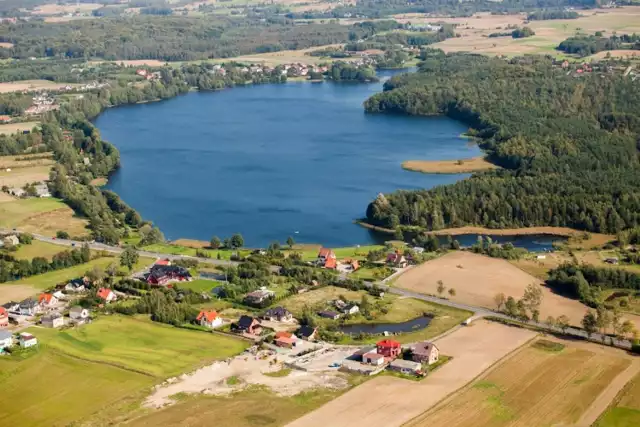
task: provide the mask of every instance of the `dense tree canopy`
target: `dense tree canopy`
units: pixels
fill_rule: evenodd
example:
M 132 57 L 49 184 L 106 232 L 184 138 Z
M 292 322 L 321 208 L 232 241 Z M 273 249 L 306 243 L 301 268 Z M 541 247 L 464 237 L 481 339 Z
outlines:
M 393 78 L 385 84 L 385 91 L 367 100 L 365 105 L 367 112 L 391 112 L 418 115 L 447 115 L 471 125 L 489 158 L 504 169 L 478 174 L 455 184 L 422 191 L 401 191 L 377 197 L 367 208 L 367 221 L 375 225 L 392 228 L 402 225 L 433 229 L 474 224 L 495 228 L 547 225 L 572 227 L 584 230 L 613 233 L 640 224 L 640 166 L 638 156 L 640 125 L 640 85 L 621 75 L 586 73 L 579 78 L 569 76 L 561 69 L 552 67 L 552 60 L 539 57 L 518 58 L 510 61 L 476 55 L 455 54 L 446 56 L 440 51 L 424 52 L 420 72 Z

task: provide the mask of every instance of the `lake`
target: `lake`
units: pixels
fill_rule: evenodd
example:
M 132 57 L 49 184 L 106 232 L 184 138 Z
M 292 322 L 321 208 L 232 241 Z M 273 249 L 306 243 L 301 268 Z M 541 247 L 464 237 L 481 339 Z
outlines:
M 395 323 L 384 323 L 362 324 L 352 324 L 340 326 L 338 329 L 343 333 L 356 335 L 360 333 L 373 334 L 382 334 L 386 332 L 393 334 L 411 332 L 426 328 L 432 320 L 432 317 L 426 316 L 422 316 L 405 322 Z
M 209 240 L 214 234 L 223 238 L 238 232 L 243 234 L 247 246 L 265 246 L 276 240 L 283 242 L 291 235 L 297 242 L 318 243 L 328 246 L 343 246 L 380 242 L 389 237 L 355 225 L 353 220 L 364 216 L 367 205 L 381 192 L 385 193 L 400 189 L 428 188 L 457 181 L 468 175 L 428 175 L 402 170 L 401 162 L 412 159 L 443 160 L 472 157 L 481 154 L 480 149 L 459 136 L 468 129 L 462 123 L 443 117 L 424 118 L 388 115 L 366 115 L 362 104 L 368 97 L 382 90 L 382 82 L 365 84 L 292 82 L 235 88 L 217 92 L 194 92 L 166 101 L 108 109 L 94 121 L 103 137 L 117 146 L 121 154 L 121 168 L 110 179 L 107 188 L 116 192 L 145 218 L 160 227 L 168 239 L 187 238 Z M 383 80 L 395 72 L 380 72 Z

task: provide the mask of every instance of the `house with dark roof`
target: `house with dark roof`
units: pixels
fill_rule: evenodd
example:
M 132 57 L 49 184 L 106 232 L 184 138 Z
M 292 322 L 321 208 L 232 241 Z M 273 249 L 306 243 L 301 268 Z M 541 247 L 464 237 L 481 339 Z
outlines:
M 264 288 L 248 293 L 244 298 L 244 302 L 249 305 L 262 305 L 266 303 L 275 296 L 275 292 Z
M 64 290 L 70 292 L 78 293 L 79 292 L 84 292 L 89 285 L 89 281 L 88 278 L 77 278 L 70 281 L 64 286 Z
M 58 328 L 64 326 L 64 319 L 60 313 L 56 312 L 49 314 L 42 317 L 41 322 L 42 326 L 52 328 Z
M 19 308 L 19 314 L 26 316 L 33 316 L 41 312 L 42 308 L 41 307 L 36 300 L 32 298 L 28 298 L 21 302 Z
M 288 322 L 293 320 L 293 316 L 291 312 L 283 307 L 279 306 L 277 307 L 271 308 L 265 311 L 265 312 L 262 316 L 263 319 L 271 321 Z
M 189 271 L 185 268 L 173 265 L 166 265 L 155 263 L 150 269 L 149 273 L 146 275 L 145 280 L 148 284 L 162 286 L 167 284 L 171 281 L 191 281 L 192 277 Z
M 353 303 L 348 303 L 350 304 L 346 304 L 342 310 L 344 314 L 348 314 L 351 315 L 356 314 L 360 311 L 358 305 Z
M 89 310 L 80 306 L 75 306 L 70 308 L 69 313 L 69 317 L 76 323 L 84 323 L 90 320 L 90 314 Z
M 20 303 L 13 301 L 12 301 L 2 304 L 2 307 L 9 313 L 19 314 L 20 312 Z
M 306 325 L 300 328 L 296 333 L 299 338 L 309 341 L 311 341 L 315 340 L 317 333 L 317 328 Z
M 431 342 L 425 341 L 416 344 L 412 350 L 412 360 L 416 362 L 425 363 L 429 365 L 436 363 L 439 359 L 439 350 L 437 346 Z
M 324 310 L 326 311 L 321 311 L 317 313 L 319 317 L 327 318 L 333 320 L 337 320 L 340 316 L 340 314 L 333 311 Z
M 232 329 L 237 332 L 250 334 L 255 335 L 259 335 L 262 331 L 262 327 L 259 320 L 253 317 L 245 315 L 242 315 L 238 321 L 232 325 Z

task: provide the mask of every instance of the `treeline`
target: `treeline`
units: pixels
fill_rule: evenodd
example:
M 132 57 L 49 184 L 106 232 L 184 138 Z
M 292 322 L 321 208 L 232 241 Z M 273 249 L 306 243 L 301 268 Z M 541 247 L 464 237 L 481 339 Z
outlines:
M 385 91 L 365 101 L 366 111 L 427 115 L 445 115 L 468 124 L 491 160 L 504 169 L 474 175 L 457 183 L 428 190 L 402 191 L 380 196 L 367 206 L 366 219 L 371 224 L 393 229 L 404 226 L 417 226 L 427 230 L 475 224 L 491 228 L 512 228 L 538 226 L 563 226 L 590 231 L 612 233 L 640 224 L 640 191 L 635 183 L 640 182 L 640 168 L 638 157 L 640 86 L 619 75 L 608 75 L 604 79 L 595 72 L 575 79 L 552 65 L 551 59 L 539 57 L 516 58 L 508 62 L 478 55 L 452 54 L 448 56 L 439 51 L 424 51 L 420 72 L 394 77 L 385 83 Z
M 640 275 L 623 269 L 603 268 L 585 264 L 580 265 L 572 264 L 564 264 L 557 268 L 550 271 L 547 283 L 550 287 L 559 293 L 573 298 L 578 299 L 588 305 L 595 307 L 601 304 L 600 297 L 600 291 L 608 289 L 628 289 L 637 291 L 640 290 Z
M 329 75 L 329 79 L 336 81 L 348 81 L 367 82 L 378 81 L 373 67 L 366 65 L 356 65 L 346 62 L 338 61 L 333 63 Z
M 66 58 L 103 58 L 108 60 L 123 59 L 157 59 L 169 61 L 183 61 L 222 57 L 231 57 L 244 54 L 269 52 L 287 49 L 301 49 L 314 46 L 338 43 L 361 39 L 373 34 L 377 27 L 373 25 L 356 24 L 351 26 L 341 25 L 337 23 L 301 25 L 285 18 L 253 19 L 233 19 L 220 16 L 203 18 L 194 17 L 141 15 L 134 17 L 123 17 L 82 20 L 60 23 L 47 23 L 35 21 L 21 22 L 14 24 L 0 24 L 0 41 L 14 43 L 13 47 L 0 50 L 6 56 L 16 58 L 43 57 Z
M 80 249 L 73 249 L 60 252 L 54 255 L 50 261 L 43 257 L 34 257 L 31 261 L 24 259 L 17 259 L 9 254 L 0 254 L 0 282 L 6 282 L 16 280 L 34 275 L 42 274 L 47 272 L 66 268 L 81 264 L 88 263 L 91 259 L 91 255 L 89 247 L 85 245 Z
M 570 19 L 576 19 L 580 16 L 577 12 L 573 11 L 565 10 L 559 9 L 561 10 L 539 10 L 534 12 L 527 15 L 527 21 L 542 20 Z
M 583 36 L 578 36 L 570 37 L 559 44 L 557 49 L 572 54 L 576 54 L 580 56 L 588 56 L 603 51 L 621 49 L 625 49 L 640 50 L 640 35 L 634 34 L 630 35 L 614 35 L 608 38 L 597 35 Z
M 142 314 L 149 314 L 153 321 L 179 326 L 193 322 L 196 320 L 199 310 L 193 307 L 192 304 L 201 304 L 207 300 L 199 294 L 191 290 L 175 287 L 171 288 L 154 289 L 149 292 L 141 293 L 141 296 L 134 305 L 115 305 L 113 310 L 119 313 L 127 315 Z M 125 291 L 138 288 L 129 286 L 130 282 L 124 281 L 116 286 Z M 128 292 L 137 295 L 139 292 Z

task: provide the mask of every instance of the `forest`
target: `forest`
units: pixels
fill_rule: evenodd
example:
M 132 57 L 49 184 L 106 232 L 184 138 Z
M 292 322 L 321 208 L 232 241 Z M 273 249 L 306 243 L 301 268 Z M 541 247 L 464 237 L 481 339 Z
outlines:
M 536 11 L 527 15 L 527 21 L 540 20 L 568 19 L 576 19 L 580 16 L 577 12 L 560 9 L 555 10 L 542 10 Z
M 568 75 L 547 57 L 527 57 L 508 60 L 465 54 L 446 54 L 436 50 L 423 51 L 419 72 L 395 77 L 385 83 L 385 91 L 365 101 L 365 110 L 370 113 L 395 113 L 415 115 L 445 115 L 467 124 L 490 160 L 503 168 L 494 171 L 474 174 L 471 178 L 429 190 L 401 191 L 379 196 L 366 208 L 366 221 L 374 225 L 395 229 L 402 226 L 417 226 L 428 231 L 474 224 L 492 228 L 512 228 L 538 226 L 562 226 L 597 232 L 614 233 L 640 224 L 640 167 L 638 151 L 640 147 L 640 85 L 619 74 L 586 73 L 578 78 Z
M 610 37 L 603 37 L 601 33 L 588 36 L 581 35 L 570 37 L 559 44 L 557 49 L 572 54 L 576 54 L 580 56 L 588 56 L 603 51 L 621 49 L 625 49 L 640 50 L 640 35 L 635 34 L 629 35 L 613 35 Z

